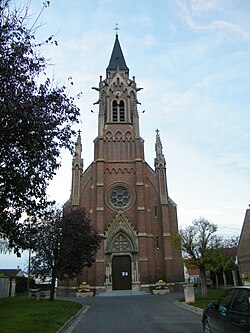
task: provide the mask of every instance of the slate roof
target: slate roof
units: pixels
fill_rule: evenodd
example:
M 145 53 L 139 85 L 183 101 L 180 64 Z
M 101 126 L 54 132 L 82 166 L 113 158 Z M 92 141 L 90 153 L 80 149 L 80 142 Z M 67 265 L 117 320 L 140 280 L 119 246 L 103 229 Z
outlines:
M 113 49 L 108 67 L 107 66 L 107 70 L 117 70 L 118 67 L 119 69 L 120 70 L 129 70 L 126 64 L 122 51 L 119 41 L 118 36 L 117 34 L 116 37 Z

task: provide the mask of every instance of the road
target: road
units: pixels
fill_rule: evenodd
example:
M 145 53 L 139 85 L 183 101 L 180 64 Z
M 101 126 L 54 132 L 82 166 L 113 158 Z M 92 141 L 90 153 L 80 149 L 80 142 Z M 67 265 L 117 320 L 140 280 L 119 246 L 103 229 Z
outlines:
M 201 315 L 190 311 L 181 307 L 174 302 L 179 296 L 173 293 L 168 295 L 153 295 L 113 297 L 98 297 L 79 299 L 77 300 L 87 305 L 87 311 L 83 313 L 65 330 L 61 333 L 151 333 L 202 333 Z

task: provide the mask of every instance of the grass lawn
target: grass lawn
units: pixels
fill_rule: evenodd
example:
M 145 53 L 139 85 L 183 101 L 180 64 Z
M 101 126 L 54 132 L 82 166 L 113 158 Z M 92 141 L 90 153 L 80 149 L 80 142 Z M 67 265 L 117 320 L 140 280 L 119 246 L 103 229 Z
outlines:
M 200 292 L 195 294 L 195 302 L 190 304 L 196 307 L 204 309 L 206 308 L 208 303 L 214 302 L 218 300 L 218 298 L 226 291 L 223 289 L 208 289 L 208 297 L 204 299 L 202 297 Z M 184 302 L 184 299 L 183 300 Z
M 9 298 L 0 299 L 0 333 L 55 333 L 68 319 L 79 311 L 83 305 L 73 302 L 58 300 L 51 302 L 47 300 L 41 300 L 29 299 L 26 297 L 15 297 Z

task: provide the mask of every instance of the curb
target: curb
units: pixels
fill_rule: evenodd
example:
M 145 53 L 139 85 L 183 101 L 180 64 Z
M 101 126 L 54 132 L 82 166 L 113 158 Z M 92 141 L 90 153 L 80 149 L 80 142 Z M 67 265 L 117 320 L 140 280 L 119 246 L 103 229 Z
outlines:
M 88 311 L 89 307 L 90 306 L 83 305 L 83 308 L 81 309 L 74 315 L 69 319 L 66 322 L 56 333 L 62 333 L 67 331 L 65 330 L 69 328 L 69 327 L 75 319 L 76 319 L 82 314 L 86 313 Z
M 181 307 L 186 309 L 197 314 L 202 315 L 203 313 L 203 309 L 195 307 L 184 302 L 182 302 L 176 301 L 176 304 Z

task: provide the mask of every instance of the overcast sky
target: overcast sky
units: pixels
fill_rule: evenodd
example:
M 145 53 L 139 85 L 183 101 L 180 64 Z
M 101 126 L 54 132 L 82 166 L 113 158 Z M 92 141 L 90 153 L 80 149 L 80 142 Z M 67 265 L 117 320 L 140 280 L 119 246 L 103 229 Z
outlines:
M 167 165 L 168 192 L 171 198 L 177 204 L 179 227 L 184 227 L 191 224 L 192 220 L 201 216 L 218 225 L 218 232 L 225 236 L 239 235 L 249 202 L 250 178 L 250 133 L 249 129 L 250 109 L 250 0 L 128 0 L 124 1 L 110 0 L 52 0 L 49 7 L 44 9 L 38 23 L 42 25 L 37 32 L 37 41 L 43 41 L 53 34 L 58 42 L 58 46 L 44 46 L 41 52 L 49 59 L 48 75 L 54 78 L 55 84 L 62 85 L 67 84 L 71 95 L 83 92 L 81 100 L 77 102 L 81 110 L 81 123 L 75 129 L 81 129 L 83 150 L 84 169 L 93 161 L 93 141 L 97 134 L 98 114 L 89 111 L 98 112 L 98 107 L 92 104 L 98 100 L 98 93 L 90 88 L 98 85 L 100 75 L 105 76 L 115 38 L 114 24 L 119 23 L 119 39 L 127 65 L 130 70 L 130 77 L 135 76 L 137 85 L 144 88 L 138 94 L 139 104 L 140 119 L 140 133 L 145 142 L 145 160 L 153 167 L 154 160 L 155 130 L 159 128 Z M 72 158 L 68 152 L 62 152 L 62 166 L 50 186 L 48 192 L 51 198 L 62 204 L 69 199 L 71 183 L 71 168 Z M 42 7 L 43 0 L 31 0 L 30 9 L 30 23 L 35 20 Z M 3 265 L 13 266 L 14 261 L 7 262 L 0 257 Z M 73 77 L 74 86 L 69 85 L 68 77 Z M 26 3 L 16 0 L 17 5 Z M 25 259 L 20 259 L 21 266 Z

